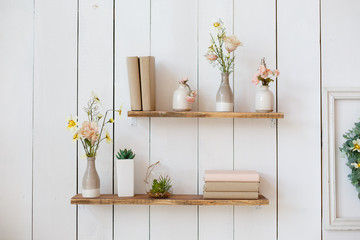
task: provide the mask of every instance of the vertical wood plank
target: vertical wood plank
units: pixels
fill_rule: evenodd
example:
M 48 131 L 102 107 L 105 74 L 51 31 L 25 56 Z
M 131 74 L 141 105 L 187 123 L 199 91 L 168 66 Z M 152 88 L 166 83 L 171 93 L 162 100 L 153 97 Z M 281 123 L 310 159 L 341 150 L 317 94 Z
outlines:
M 121 148 L 130 148 L 136 153 L 135 162 L 135 193 L 145 193 L 145 186 L 143 181 L 149 161 L 149 118 L 128 118 L 126 113 L 130 108 L 130 101 L 126 61 L 126 56 L 143 56 L 150 55 L 150 1 L 146 0 L 135 0 L 133 1 L 121 1 L 115 2 L 115 74 L 116 78 L 115 87 L 115 98 L 116 106 L 123 105 L 123 113 L 120 120 L 116 117 L 115 130 L 115 153 Z M 149 206 L 137 206 L 115 205 L 114 226 L 114 239 L 124 239 L 141 240 L 148 239 L 149 235 Z M 115 166 L 115 193 L 117 193 L 117 188 L 116 163 Z
M 280 111 L 286 112 L 286 118 L 279 122 L 279 153 L 278 168 L 279 190 L 278 194 L 279 200 L 278 219 L 279 239 L 321 239 L 321 159 L 320 118 L 320 70 L 319 19 L 319 2 L 310 0 L 302 1 L 288 1 L 278 0 L 278 63 L 281 74 L 278 87 L 279 105 Z M 306 72 L 306 77 L 295 72 L 300 69 Z M 295 172 L 300 173 L 301 177 L 294 177 Z M 312 196 L 302 198 L 298 196 Z
M 196 86 L 197 82 L 197 5 L 196 1 L 186 0 L 167 1 L 161 0 L 152 0 L 151 5 L 151 52 L 156 58 L 156 80 L 157 110 L 170 110 L 172 106 L 172 95 L 181 77 L 185 76 L 189 78 L 191 87 Z M 151 163 L 160 160 L 163 166 L 167 168 L 173 181 L 174 193 L 193 194 L 197 192 L 197 119 L 157 119 L 153 118 L 151 122 L 150 142 L 151 152 Z M 178 206 L 150 206 L 150 239 L 157 239 L 197 239 L 197 206 L 188 207 Z M 171 218 L 167 217 L 166 211 L 171 211 Z
M 266 196 L 270 201 L 270 205 L 258 208 L 254 207 L 235 207 L 234 222 L 234 239 L 276 239 L 276 126 L 268 119 L 235 119 L 234 132 L 234 169 L 249 169 L 258 171 L 261 177 L 260 193 Z M 234 12 L 234 32 L 243 43 L 243 47 L 239 49 L 235 62 L 234 81 L 234 88 L 235 98 L 234 105 L 236 111 L 254 111 L 255 92 L 256 88 L 251 81 L 253 75 L 259 66 L 261 58 L 265 56 L 268 68 L 276 68 L 276 48 L 275 1 L 258 0 L 254 1 L 243 0 L 241 1 L 235 1 Z M 276 95 L 274 83 L 270 85 L 271 91 Z M 258 230 L 261 225 L 261 231 Z
M 218 67 L 212 67 L 204 56 L 210 45 L 210 32 L 214 35 L 212 24 L 215 20 L 221 19 L 226 26 L 228 35 L 232 34 L 233 30 L 233 0 L 219 1 L 209 1 L 199 0 L 198 18 L 199 24 L 198 30 L 199 40 L 199 98 L 199 111 L 215 111 L 215 105 L 216 95 L 221 79 L 221 73 Z M 233 169 L 233 119 L 199 119 L 199 181 L 199 194 L 203 194 L 204 176 L 205 170 L 216 169 Z M 209 240 L 214 239 L 233 239 L 233 206 L 221 206 L 213 207 L 199 206 L 199 239 Z M 233 75 L 230 75 L 230 83 L 232 87 L 233 77 Z
M 66 117 L 76 113 L 77 75 L 77 6 L 76 1 L 63 1 L 53 2 L 37 0 L 35 7 L 35 55 L 34 72 L 35 76 L 34 93 L 34 141 L 33 192 L 33 239 L 76 239 L 76 212 L 74 207 L 69 204 L 69 197 L 76 192 L 76 148 L 72 140 L 72 134 L 66 131 Z M 59 226 L 67 231 L 61 231 L 61 234 L 53 234 L 59 232 Z
M 359 32 L 352 29 L 357 28 L 360 18 L 358 11 L 360 6 L 360 2 L 352 0 L 353 1 L 321 1 L 321 37 L 322 59 L 322 87 L 360 87 L 359 80 L 355 77 L 357 74 L 357 70 L 360 63 L 359 56 L 360 47 L 357 42 Z M 338 214 L 342 217 L 355 217 L 358 213 L 356 206 L 351 204 L 359 200 L 356 197 L 356 191 L 348 179 L 349 168 L 345 164 L 346 162 L 343 156 L 338 156 L 336 181 L 337 179 L 338 209 Z M 338 144 L 342 144 L 344 140 L 341 136 L 344 132 L 353 127 L 353 123 L 358 120 L 358 101 L 351 101 L 347 100 L 336 103 L 336 124 L 337 140 Z M 323 240 L 330 240 L 344 239 L 351 240 L 359 239 L 360 231 L 328 231 L 323 228 Z M 327 187 L 327 183 L 323 181 L 323 188 Z M 322 129 L 324 134 L 328 130 Z M 328 161 L 324 158 L 323 161 Z M 327 206 L 322 207 L 327 209 Z
M 20 1 L 14 2 L 10 0 L 2 1 L 0 12 L 0 84 L 0 100 L 2 104 L 2 116 L 0 123 L 2 136 L 1 140 L 2 158 L 2 166 L 0 170 L 0 188 L 2 192 L 0 199 L 1 204 L 0 211 L 2 218 L 2 222 L 0 226 L 1 238 L 6 239 L 31 239 L 32 227 L 32 129 L 33 71 L 33 2 L 25 1 Z M 21 154 L 17 154 L 21 148 Z
M 78 93 L 79 105 L 79 122 L 86 120 L 86 115 L 83 109 L 91 95 L 91 91 L 95 91 L 102 103 L 102 113 L 113 107 L 113 0 L 100 1 L 90 0 L 88 1 L 79 1 L 79 89 Z M 78 219 L 78 236 L 79 240 L 86 239 L 111 239 L 113 234 L 112 227 L 113 216 L 112 206 L 79 206 Z M 98 150 L 96 161 L 96 166 L 100 179 L 100 193 L 113 193 L 113 144 L 109 144 L 103 143 Z M 80 157 L 85 152 L 80 144 L 79 146 L 78 175 L 79 192 L 82 192 L 82 178 L 86 168 L 86 158 Z M 113 131 L 112 126 L 108 125 L 107 129 L 111 134 Z

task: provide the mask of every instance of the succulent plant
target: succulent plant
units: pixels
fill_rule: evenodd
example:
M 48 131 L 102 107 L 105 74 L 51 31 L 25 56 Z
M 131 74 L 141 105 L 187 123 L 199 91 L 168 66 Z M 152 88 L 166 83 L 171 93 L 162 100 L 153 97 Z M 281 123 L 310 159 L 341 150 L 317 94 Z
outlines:
M 151 193 L 165 193 L 169 192 L 172 186 L 172 183 L 170 177 L 166 176 L 161 176 L 157 179 L 154 179 L 152 184 Z
M 132 159 L 136 156 L 135 155 L 130 148 L 129 150 L 126 149 L 122 150 L 120 149 L 117 154 L 117 156 L 116 154 L 117 159 Z

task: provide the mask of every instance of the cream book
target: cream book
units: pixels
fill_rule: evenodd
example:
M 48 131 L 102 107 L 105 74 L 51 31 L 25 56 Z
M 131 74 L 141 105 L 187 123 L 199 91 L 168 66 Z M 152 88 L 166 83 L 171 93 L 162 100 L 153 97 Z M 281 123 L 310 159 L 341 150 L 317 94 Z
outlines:
M 235 192 L 240 191 L 247 192 L 252 192 L 259 191 L 260 182 L 205 182 L 204 189 L 204 191 L 213 192 Z
M 203 194 L 203 198 L 206 199 L 258 199 L 259 192 L 212 192 L 204 191 Z
M 156 106 L 155 85 L 155 58 L 151 56 L 144 56 L 146 57 L 141 57 L 139 58 L 140 66 L 140 75 L 141 87 L 142 105 L 142 109 L 145 111 L 152 111 L 156 110 Z
M 205 173 L 205 181 L 232 181 L 236 182 L 240 181 L 249 182 L 260 182 L 260 178 L 259 174 L 255 171 L 251 170 L 206 170 Z
M 140 85 L 139 63 L 139 58 L 137 57 L 127 57 L 127 64 L 128 78 L 130 94 L 130 100 L 131 110 L 142 110 L 141 92 Z

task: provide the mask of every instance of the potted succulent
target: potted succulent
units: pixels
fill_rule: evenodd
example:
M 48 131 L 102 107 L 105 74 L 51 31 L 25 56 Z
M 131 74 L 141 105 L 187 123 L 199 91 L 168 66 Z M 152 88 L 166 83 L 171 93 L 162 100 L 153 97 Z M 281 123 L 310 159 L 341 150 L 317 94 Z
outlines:
M 166 176 L 160 175 L 159 178 L 153 180 L 151 188 L 147 194 L 151 197 L 156 198 L 168 198 L 171 194 L 172 182 L 169 176 Z
M 121 197 L 130 197 L 134 196 L 134 160 L 135 155 L 130 148 L 128 151 L 127 149 L 123 149 L 123 150 L 120 149 L 115 157 L 119 160 L 117 160 L 117 174 L 118 192 L 118 196 Z

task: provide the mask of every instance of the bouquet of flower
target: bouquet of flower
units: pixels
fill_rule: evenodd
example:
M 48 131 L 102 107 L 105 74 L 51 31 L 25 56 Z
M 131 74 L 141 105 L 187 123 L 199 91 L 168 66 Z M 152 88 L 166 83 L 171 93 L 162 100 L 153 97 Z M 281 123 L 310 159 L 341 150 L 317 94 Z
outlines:
M 197 95 L 197 91 L 195 90 L 191 90 L 190 86 L 187 84 L 188 80 L 188 79 L 189 78 L 186 77 L 182 78 L 179 82 L 179 84 L 183 84 L 187 86 L 189 88 L 190 92 L 191 93 L 187 96 L 185 98 L 187 102 L 191 103 L 195 102 L 195 98 Z
M 261 80 L 263 86 L 268 86 L 270 82 L 273 82 L 274 80 L 270 78 L 273 77 L 278 77 L 280 73 L 279 70 L 275 69 L 274 70 L 268 69 L 266 67 L 265 59 L 264 57 L 261 61 L 261 64 L 257 72 L 253 77 L 252 82 L 256 85 L 258 85 Z
M 216 33 L 216 38 L 210 33 L 211 39 L 211 45 L 209 46 L 207 54 L 205 56 L 210 62 L 214 67 L 219 66 L 220 71 L 224 73 L 229 73 L 233 72 L 234 61 L 235 57 L 230 55 L 233 52 L 239 47 L 237 46 L 242 46 L 242 44 L 235 35 L 226 36 L 226 29 L 221 19 L 220 19 L 212 24 L 215 29 Z M 224 48 L 226 49 L 227 53 L 222 49 Z
M 106 111 L 104 117 L 99 111 L 100 99 L 92 92 L 92 96 L 84 109 L 87 114 L 88 120 L 83 122 L 81 128 L 78 127 L 77 119 L 70 117 L 68 120 L 68 124 L 67 129 L 73 132 L 73 141 L 76 141 L 80 139 L 84 149 L 87 157 L 96 157 L 97 150 L 99 149 L 100 144 L 104 139 L 108 143 L 112 142 L 109 132 L 105 128 L 105 124 L 112 124 L 115 120 L 112 118 L 107 119 L 108 112 L 113 111 L 117 111 L 121 117 L 121 108 L 117 110 L 110 109 Z M 102 120 L 101 126 L 99 129 L 99 124 Z M 105 130 L 105 136 L 102 135 Z
M 342 149 L 341 147 L 340 150 L 341 152 L 345 153 L 346 157 L 347 157 L 347 161 L 346 165 L 351 169 L 351 173 L 348 176 L 352 184 L 355 186 L 358 193 L 358 197 L 360 200 L 360 122 L 356 123 L 355 122 L 355 127 L 347 132 L 347 133 L 342 136 L 347 140 L 343 143 Z

